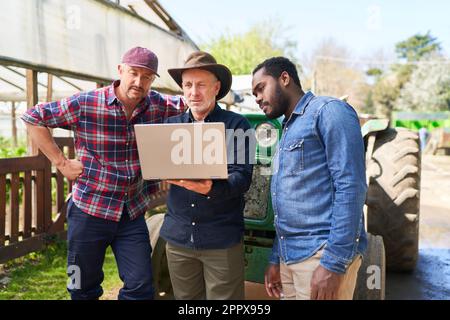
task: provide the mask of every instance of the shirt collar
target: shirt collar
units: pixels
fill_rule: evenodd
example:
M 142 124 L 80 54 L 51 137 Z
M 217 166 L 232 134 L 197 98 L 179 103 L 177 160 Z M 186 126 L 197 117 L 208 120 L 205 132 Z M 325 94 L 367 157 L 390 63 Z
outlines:
M 303 115 L 304 111 L 305 111 L 306 107 L 309 103 L 315 96 L 311 91 L 308 91 L 299 101 L 296 106 L 293 112 L 293 113 L 301 115 Z
M 222 110 L 220 106 L 216 103 L 215 107 L 213 108 L 209 114 L 205 117 L 204 122 L 215 122 L 217 121 L 217 117 L 221 110 Z M 186 111 L 187 118 L 189 121 L 190 122 L 195 122 L 196 120 L 194 118 L 190 109 L 188 109 L 187 113 Z
M 304 112 L 311 99 L 315 97 L 313 93 L 310 91 L 309 91 L 303 95 L 303 96 L 299 101 L 294 109 L 293 114 L 302 115 L 303 115 Z M 288 120 L 288 118 L 284 117 L 284 118 L 282 121 L 282 127 L 284 128 Z
M 118 101 L 118 99 L 115 93 L 114 88 L 120 85 L 120 80 L 116 80 L 112 82 L 108 89 L 108 93 L 107 104 L 110 106 L 115 105 Z

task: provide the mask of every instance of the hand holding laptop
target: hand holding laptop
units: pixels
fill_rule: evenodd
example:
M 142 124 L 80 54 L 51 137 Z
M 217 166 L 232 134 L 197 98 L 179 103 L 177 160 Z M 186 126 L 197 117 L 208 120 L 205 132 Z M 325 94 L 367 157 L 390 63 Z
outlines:
M 203 179 L 193 180 L 190 179 L 186 180 L 166 180 L 168 183 L 176 185 L 201 194 L 205 195 L 209 193 L 211 191 L 213 183 L 211 179 Z

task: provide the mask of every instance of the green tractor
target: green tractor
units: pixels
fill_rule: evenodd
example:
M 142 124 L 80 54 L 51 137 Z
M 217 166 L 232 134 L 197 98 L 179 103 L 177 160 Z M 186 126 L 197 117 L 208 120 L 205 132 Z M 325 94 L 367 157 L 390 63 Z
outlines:
M 354 299 L 384 299 L 385 289 L 385 270 L 410 271 L 415 268 L 418 255 L 418 240 L 420 185 L 420 156 L 418 135 L 410 130 L 389 128 L 388 120 L 375 119 L 365 122 L 362 128 L 366 149 L 367 180 L 369 185 L 365 210 L 369 244 L 360 269 Z M 246 195 L 245 220 L 245 255 L 247 287 L 253 283 L 258 290 L 263 290 L 264 274 L 272 247 L 275 231 L 273 224 L 273 212 L 270 193 L 271 152 L 279 140 L 282 130 L 280 119 L 270 120 L 261 114 L 247 114 L 246 116 L 255 130 L 257 142 L 256 162 L 254 166 L 252 186 Z M 165 241 L 158 237 L 164 214 L 157 214 L 150 217 L 147 221 L 150 233 L 153 251 L 153 268 L 157 298 L 173 298 L 165 253 Z

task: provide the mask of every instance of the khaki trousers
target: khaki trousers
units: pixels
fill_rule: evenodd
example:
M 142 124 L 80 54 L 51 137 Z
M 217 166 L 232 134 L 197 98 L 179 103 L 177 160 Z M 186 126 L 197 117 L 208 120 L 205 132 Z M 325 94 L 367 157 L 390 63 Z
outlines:
M 167 242 L 166 249 L 169 270 L 172 286 L 174 291 L 175 299 L 180 300 L 243 300 L 245 296 L 244 281 L 244 257 L 243 244 L 240 243 L 228 249 L 204 250 L 197 250 L 175 246 Z
M 283 263 L 280 264 L 280 273 L 283 291 L 283 299 L 288 300 L 310 300 L 311 287 L 310 284 L 314 270 L 318 267 L 323 253 L 323 249 L 321 249 L 313 257 L 301 262 L 287 265 Z M 340 288 L 338 292 L 338 300 L 352 300 L 356 284 L 358 271 L 363 260 L 359 254 L 350 265 L 345 274 Z

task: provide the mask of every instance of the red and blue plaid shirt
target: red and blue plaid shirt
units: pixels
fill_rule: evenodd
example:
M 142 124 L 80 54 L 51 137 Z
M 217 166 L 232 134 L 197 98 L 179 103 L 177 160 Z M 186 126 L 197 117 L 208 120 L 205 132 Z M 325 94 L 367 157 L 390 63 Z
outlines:
M 131 219 L 135 219 L 148 209 L 151 194 L 158 190 L 158 183 L 143 180 L 139 161 L 134 129 L 135 124 L 161 123 L 167 118 L 184 112 L 187 107 L 180 96 L 169 96 L 153 91 L 134 109 L 131 119 L 127 120 L 122 104 L 114 94 L 114 86 L 118 85 L 120 81 L 115 81 L 112 85 L 92 91 L 77 94 L 59 101 L 39 104 L 29 110 L 22 116 L 22 120 L 31 124 L 53 128 L 57 127 L 73 130 L 75 139 L 75 148 L 78 156 L 84 167 L 82 174 L 75 181 L 73 189 L 73 201 L 82 211 L 93 216 L 119 222 L 125 205 L 126 205 Z M 152 140 L 158 137 L 147 137 Z

